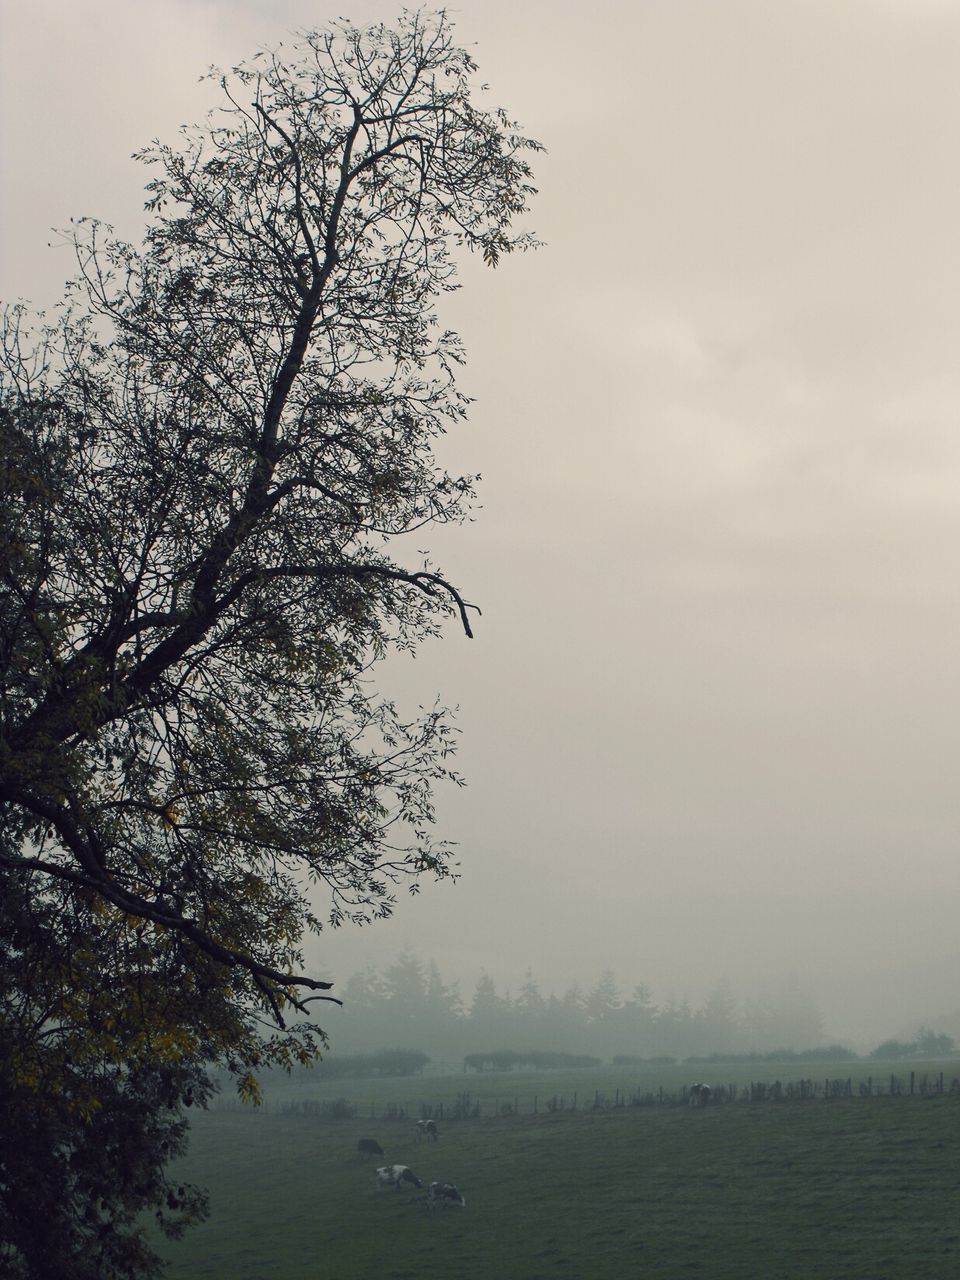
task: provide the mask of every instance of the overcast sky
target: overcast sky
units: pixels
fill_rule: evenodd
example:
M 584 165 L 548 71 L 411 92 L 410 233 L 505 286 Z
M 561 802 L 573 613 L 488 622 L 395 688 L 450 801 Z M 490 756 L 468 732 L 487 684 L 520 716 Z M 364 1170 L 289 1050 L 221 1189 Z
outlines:
M 484 611 L 472 643 L 451 631 L 393 677 L 408 697 L 459 703 L 466 790 L 441 799 L 443 834 L 461 843 L 462 880 L 401 903 L 393 922 L 329 937 L 312 955 L 338 981 L 364 962 L 384 963 L 408 943 L 470 988 L 483 968 L 505 985 L 531 966 L 545 990 L 590 983 L 609 964 L 625 987 L 644 980 L 658 997 L 700 999 L 723 977 L 744 997 L 795 974 L 826 1011 L 828 1031 L 871 1038 L 957 1010 L 960 788 L 960 4 L 926 0 L 593 0 L 469 0 L 451 9 L 492 96 L 546 144 L 531 223 L 547 247 L 492 272 L 470 261 L 443 318 L 463 333 L 471 357 L 462 384 L 477 400 L 469 427 L 450 445 L 453 464 L 484 475 L 477 522 L 433 541 L 441 566 Z M 396 17 L 395 4 L 281 0 L 1 0 L 0 294 L 51 306 L 71 265 L 49 230 L 80 214 L 98 215 L 138 240 L 145 174 L 128 155 L 214 104 L 198 75 L 345 12 L 356 21 Z

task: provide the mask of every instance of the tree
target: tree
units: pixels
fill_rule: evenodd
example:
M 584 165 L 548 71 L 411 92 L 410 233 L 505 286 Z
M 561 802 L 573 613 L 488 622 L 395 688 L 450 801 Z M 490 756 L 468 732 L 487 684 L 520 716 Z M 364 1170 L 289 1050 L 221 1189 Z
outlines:
M 635 985 L 631 997 L 625 1002 L 619 1022 L 619 1031 L 618 1042 L 625 1053 L 637 1056 L 652 1054 L 656 1036 L 657 1009 L 654 1003 L 652 992 L 647 985 L 641 982 Z
M 47 901 L 28 896 L 20 879 L 0 868 L 0 1273 L 11 1280 L 55 1276 L 70 1280 L 112 1280 L 116 1277 L 160 1275 L 160 1263 L 136 1221 L 150 1209 L 161 1231 L 174 1237 L 207 1214 L 206 1193 L 165 1176 L 164 1165 L 186 1149 L 185 1107 L 205 1104 L 212 1087 L 198 1057 L 167 1052 L 145 1053 L 140 1025 L 117 1026 L 108 969 L 99 992 L 90 966 L 95 954 L 105 955 L 112 933 L 102 917 L 86 921 L 82 929 Z
M 912 1041 L 906 1042 L 893 1038 L 884 1041 L 869 1053 L 869 1057 L 899 1059 L 914 1057 L 936 1058 L 951 1055 L 955 1049 L 955 1043 L 952 1037 L 921 1026 L 918 1030 L 916 1038 Z
M 881 1043 L 868 1054 L 871 1059 L 901 1059 L 908 1058 L 914 1055 L 916 1051 L 916 1042 L 905 1042 L 895 1039 L 888 1039 Z
M 531 968 L 528 967 L 524 975 L 524 980 L 519 991 L 515 1006 L 524 1026 L 529 1026 L 542 1018 L 546 1008 L 546 1002 L 539 988 Z
M 504 1000 L 497 994 L 495 982 L 485 971 L 478 978 L 470 1007 L 470 1017 L 478 1020 L 498 1017 L 503 1012 Z
M 622 1002 L 613 971 L 605 968 L 601 973 L 596 985 L 586 997 L 585 1005 L 587 1017 L 591 1026 L 598 1029 L 610 1020 L 621 1007 Z
M 688 1056 L 692 1051 L 692 1045 L 694 1041 L 694 1028 L 693 1015 L 686 997 L 678 1002 L 672 995 L 666 1005 L 658 1010 L 656 1021 L 656 1043 L 657 1053 L 680 1057 Z
M 918 1031 L 915 1043 L 915 1051 L 919 1056 L 933 1058 L 945 1056 L 952 1054 L 956 1047 L 954 1039 L 945 1033 L 938 1033 L 932 1029 L 921 1026 Z
M 552 1008 L 555 1016 L 554 1029 L 554 1043 L 569 1048 L 583 1048 L 594 1044 L 587 1024 L 586 1001 L 580 984 L 575 981 L 565 992 L 562 999 Z
M 480 1044 L 485 1050 L 500 1045 L 507 1030 L 510 1004 L 508 999 L 498 994 L 493 978 L 488 973 L 482 973 L 478 979 L 470 1003 L 468 1015 L 468 1029 L 471 1043 Z
M 737 1008 L 731 985 L 724 977 L 710 992 L 703 1007 L 695 1016 L 700 1052 L 705 1054 L 733 1050 L 741 1039 L 741 1033 L 737 1018 Z
M 802 989 L 796 975 L 786 975 L 771 989 L 764 990 L 759 999 L 746 1005 L 743 1022 L 752 1048 L 772 1051 L 778 1049 L 801 1049 L 815 1046 L 823 1043 L 823 1016 L 818 1006 Z
M 403 1036 L 422 1036 L 424 1023 L 429 1013 L 426 1000 L 426 987 L 423 964 L 410 949 L 406 948 L 387 969 L 384 975 L 384 986 L 392 1015 L 391 1020 L 395 1037 L 399 1028 Z
M 458 982 L 446 983 L 435 961 L 431 959 L 427 965 L 425 997 L 430 1017 L 433 1021 L 445 1026 L 458 1022 L 463 1016 L 462 1000 Z
M 451 848 L 430 838 L 433 786 L 453 774 L 451 721 L 441 706 L 409 719 L 372 687 L 370 670 L 390 649 L 411 650 L 452 615 L 471 634 L 466 598 L 426 560 L 397 559 L 391 548 L 402 535 L 465 516 L 472 479 L 445 473 L 432 454 L 437 438 L 466 414 L 453 374 L 465 355 L 456 335 L 437 326 L 436 300 L 455 286 L 457 249 L 477 250 L 488 264 L 534 241 L 512 229 L 532 193 L 527 155 L 538 145 L 470 100 L 471 57 L 455 45 L 445 15 L 406 14 L 396 29 L 337 27 L 219 75 L 222 108 L 174 146 L 155 143 L 139 154 L 151 170 L 148 234 L 136 249 L 91 220 L 72 225 L 79 271 L 57 320 L 35 328 L 21 309 L 6 314 L 0 360 L 0 671 L 0 868 L 23 912 L 7 926 L 18 983 L 4 1011 L 11 1080 L 41 1101 L 75 1070 L 89 1084 L 93 1109 L 113 1105 L 96 1080 L 222 1062 L 254 1097 L 257 1065 L 310 1060 L 323 1036 L 304 1016 L 331 984 L 302 970 L 305 932 L 389 915 L 397 886 L 453 874 Z
M 347 980 L 343 987 L 344 999 L 351 1008 L 366 1013 L 379 1013 L 384 1007 L 388 998 L 383 979 L 373 965 L 368 965 L 354 972 Z

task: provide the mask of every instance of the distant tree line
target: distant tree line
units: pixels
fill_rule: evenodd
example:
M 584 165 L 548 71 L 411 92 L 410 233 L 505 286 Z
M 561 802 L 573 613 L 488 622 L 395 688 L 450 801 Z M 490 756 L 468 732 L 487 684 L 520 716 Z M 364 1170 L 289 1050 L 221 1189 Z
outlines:
M 482 974 L 467 998 L 457 982 L 447 980 L 434 960 L 424 961 L 408 948 L 381 970 L 369 965 L 354 973 L 343 985 L 344 1009 L 327 1016 L 333 1046 L 324 1063 L 340 1061 L 343 1055 L 381 1050 L 385 1045 L 428 1052 L 435 1061 L 448 1063 L 481 1054 L 486 1062 L 501 1051 L 521 1056 L 530 1067 L 533 1054 L 595 1055 L 625 1063 L 667 1063 L 672 1060 L 705 1061 L 842 1060 L 858 1056 L 846 1045 L 825 1045 L 822 1012 L 796 981 L 780 983 L 760 999 L 739 1001 L 728 981 L 720 980 L 699 1007 L 675 998 L 658 1004 L 644 982 L 623 986 L 608 968 L 589 986 L 574 984 L 561 994 L 543 992 L 529 968 L 515 989 L 500 989 L 489 974 Z M 954 1040 L 946 1035 L 921 1027 L 913 1041 L 888 1040 L 869 1055 L 878 1058 L 939 1057 L 954 1051 Z
M 514 991 L 499 989 L 490 974 L 482 974 L 466 999 L 457 983 L 448 981 L 433 960 L 425 962 L 408 948 L 382 970 L 368 966 L 354 973 L 343 986 L 344 1010 L 327 1019 L 335 1047 L 327 1062 L 343 1052 L 354 1053 L 389 1045 L 427 1050 L 434 1059 L 448 1062 L 475 1053 L 489 1054 L 492 1050 L 555 1051 L 584 1055 L 691 1058 L 698 1055 L 806 1049 L 823 1041 L 823 1020 L 818 1006 L 795 984 L 783 984 L 764 999 L 739 1002 L 728 982 L 720 980 L 699 1008 L 676 998 L 658 1005 L 645 983 L 622 987 L 611 970 L 605 969 L 590 987 L 574 984 L 562 994 L 544 993 L 529 969 Z

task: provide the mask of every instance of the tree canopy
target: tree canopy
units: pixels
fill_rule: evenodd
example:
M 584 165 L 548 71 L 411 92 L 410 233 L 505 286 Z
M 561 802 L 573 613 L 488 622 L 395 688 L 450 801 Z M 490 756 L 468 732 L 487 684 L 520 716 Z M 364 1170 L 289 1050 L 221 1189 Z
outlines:
M 3 323 L 0 440 L 0 936 L 12 985 L 2 998 L 4 1083 L 31 1095 L 54 1124 L 53 1098 L 69 1078 L 79 1095 L 56 1104 L 84 1123 L 149 1074 L 174 1110 L 187 1094 L 169 1082 L 209 1060 L 227 1065 L 253 1097 L 257 1065 L 309 1060 L 323 1033 L 302 1017 L 331 984 L 304 971 L 302 944 L 307 932 L 388 915 L 398 887 L 452 874 L 451 847 L 431 837 L 434 785 L 454 774 L 452 720 L 441 705 L 409 718 L 374 687 L 371 668 L 390 650 L 410 650 L 452 616 L 469 636 L 472 605 L 404 536 L 466 515 L 474 484 L 437 464 L 435 443 L 468 409 L 454 378 L 465 352 L 435 312 L 440 295 L 455 288 L 458 251 L 476 250 L 488 264 L 535 241 L 513 225 L 533 193 L 528 157 L 537 147 L 502 112 L 482 110 L 470 96 L 475 63 L 455 42 L 445 14 L 407 13 L 396 27 L 318 31 L 211 78 L 222 94 L 220 107 L 173 145 L 156 142 L 138 154 L 149 170 L 147 235 L 135 248 L 92 219 L 71 224 L 79 271 L 52 323 L 12 308 Z M 0 1195 L 11 1176 L 0 1164 Z

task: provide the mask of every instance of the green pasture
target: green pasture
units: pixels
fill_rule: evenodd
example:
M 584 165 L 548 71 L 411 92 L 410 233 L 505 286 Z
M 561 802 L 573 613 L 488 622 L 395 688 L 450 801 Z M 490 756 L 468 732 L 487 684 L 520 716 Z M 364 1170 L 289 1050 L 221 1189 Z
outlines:
M 221 1110 L 196 1117 L 190 1154 L 176 1172 L 211 1188 L 212 1218 L 179 1242 L 164 1244 L 171 1280 L 367 1280 L 491 1280 L 621 1280 L 632 1277 L 786 1280 L 941 1280 L 960 1273 L 960 1095 L 904 1096 L 725 1105 L 696 1109 L 678 1106 L 628 1107 L 500 1116 L 444 1123 L 439 1144 L 416 1147 L 410 1122 L 325 1119 L 272 1105 L 268 1110 Z M 377 1137 L 389 1162 L 408 1163 L 424 1178 L 456 1182 L 466 1197 L 467 1208 L 429 1212 L 413 1191 L 377 1191 L 372 1166 L 355 1151 L 359 1136 Z M 411 1082 L 393 1082 L 390 1089 L 398 1101 Z M 545 1085 L 542 1077 L 522 1082 L 525 1089 Z M 412 1082 L 456 1087 L 457 1080 Z

